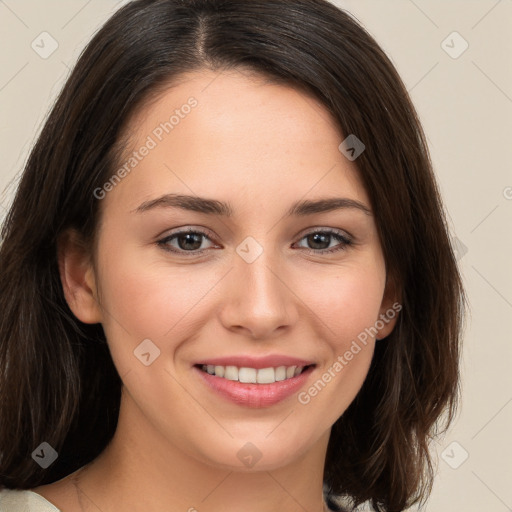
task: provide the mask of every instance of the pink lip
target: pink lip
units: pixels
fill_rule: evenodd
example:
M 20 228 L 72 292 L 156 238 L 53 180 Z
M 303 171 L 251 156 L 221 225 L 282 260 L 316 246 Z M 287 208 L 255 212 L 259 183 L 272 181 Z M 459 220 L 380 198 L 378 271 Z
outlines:
M 314 362 L 283 355 L 270 355 L 262 357 L 258 357 L 238 355 L 239 356 L 231 356 L 214 358 L 202 360 L 194 364 L 199 365 L 211 365 L 244 367 L 259 369 L 273 367 L 275 368 L 281 366 L 307 366 L 315 364 Z
M 304 384 L 315 367 L 311 366 L 295 377 L 269 384 L 263 384 L 241 383 L 206 373 L 197 367 L 192 367 L 210 388 L 222 396 L 239 405 L 243 405 L 252 408 L 261 408 L 273 405 L 283 400 L 298 391 Z M 266 367 L 275 366 L 273 364 L 261 367 Z M 280 366 L 294 366 L 286 364 Z M 248 367 L 254 367 L 252 364 Z

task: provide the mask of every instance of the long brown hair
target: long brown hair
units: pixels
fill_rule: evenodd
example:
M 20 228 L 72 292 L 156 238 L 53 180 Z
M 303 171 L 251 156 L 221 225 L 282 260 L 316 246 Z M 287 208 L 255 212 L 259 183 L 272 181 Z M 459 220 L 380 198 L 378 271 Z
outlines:
M 129 3 L 112 16 L 86 47 L 56 102 L 29 157 L 15 197 L 2 228 L 0 264 L 0 487 L 29 488 L 59 480 L 95 458 L 108 444 L 116 429 L 122 383 L 111 358 L 101 325 L 82 324 L 68 309 L 58 271 L 56 246 L 59 235 L 69 226 L 79 230 L 92 249 L 101 211 L 93 191 L 104 184 L 119 166 L 119 138 L 136 108 L 183 73 L 199 69 L 247 68 L 278 82 L 312 92 L 329 111 L 345 135 L 356 134 L 366 147 L 356 162 L 374 210 L 388 275 L 400 293 L 402 309 L 395 329 L 386 340 L 377 342 L 369 374 L 355 400 L 333 426 L 323 479 L 329 496 L 345 496 L 353 506 L 369 500 L 376 511 L 400 511 L 429 496 L 434 472 L 427 444 L 435 434 L 446 430 L 454 416 L 460 395 L 458 368 L 465 299 L 425 138 L 417 114 L 394 66 L 372 37 L 347 13 L 324 0 L 139 0 Z M 45 440 L 60 454 L 54 464 L 44 470 L 31 459 L 32 451 Z

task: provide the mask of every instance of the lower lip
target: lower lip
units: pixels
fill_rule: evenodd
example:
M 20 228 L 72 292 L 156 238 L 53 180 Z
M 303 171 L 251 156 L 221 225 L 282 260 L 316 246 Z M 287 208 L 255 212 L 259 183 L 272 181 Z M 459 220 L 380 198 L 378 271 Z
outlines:
M 253 408 L 260 408 L 273 405 L 298 392 L 314 369 L 313 365 L 297 376 L 289 379 L 268 384 L 263 384 L 241 383 L 238 381 L 233 381 L 207 373 L 196 367 L 193 368 L 208 386 L 222 396 L 237 404 Z

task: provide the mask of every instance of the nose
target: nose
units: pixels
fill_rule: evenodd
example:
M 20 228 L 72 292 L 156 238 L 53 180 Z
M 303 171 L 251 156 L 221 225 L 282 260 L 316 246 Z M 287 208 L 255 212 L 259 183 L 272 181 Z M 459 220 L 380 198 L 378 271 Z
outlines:
M 295 323 L 299 317 L 297 298 L 294 294 L 291 285 L 287 280 L 281 266 L 276 262 L 275 258 L 270 258 L 269 251 L 264 251 L 252 264 L 237 255 L 234 259 L 234 267 L 227 277 L 228 281 L 220 316 L 222 323 L 226 329 L 260 340 L 265 340 L 281 335 Z

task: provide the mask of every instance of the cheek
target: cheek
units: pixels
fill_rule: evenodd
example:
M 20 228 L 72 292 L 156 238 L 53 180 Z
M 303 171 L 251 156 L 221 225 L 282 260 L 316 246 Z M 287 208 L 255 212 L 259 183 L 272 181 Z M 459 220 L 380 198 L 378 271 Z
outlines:
M 208 304 L 207 297 L 219 282 L 225 272 L 208 270 L 200 271 L 189 265 L 177 266 L 171 269 L 162 262 L 148 261 L 142 260 L 137 249 L 122 251 L 107 247 L 104 252 L 104 257 L 100 264 L 103 270 L 100 275 L 102 308 L 105 312 L 103 326 L 114 360 L 123 368 L 134 364 L 133 351 L 143 340 L 149 339 L 162 350 L 172 351 L 173 340 L 178 344 L 183 340 L 193 337 L 200 327 L 200 321 L 208 316 L 204 311 Z
M 359 265 L 341 268 L 336 277 L 320 282 L 324 284 L 310 292 L 307 299 L 310 304 L 315 304 L 311 308 L 320 320 L 321 332 L 318 337 L 323 341 L 317 346 L 321 349 L 323 343 L 327 342 L 329 349 L 316 380 L 298 396 L 298 402 L 310 412 L 314 410 L 321 411 L 328 423 L 334 423 L 355 398 L 367 375 L 371 362 L 375 345 L 373 329 L 378 318 L 384 287 L 384 270 L 378 265 Z
M 335 274 L 331 273 L 323 279 L 316 280 L 316 286 L 304 286 L 301 293 L 314 312 L 325 326 L 325 339 L 330 341 L 332 346 L 342 349 L 346 343 L 368 328 L 374 325 L 378 318 L 383 296 L 385 275 L 380 265 L 348 265 L 340 268 Z

